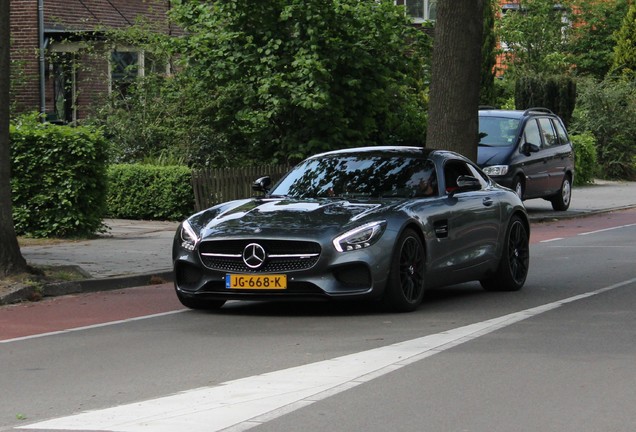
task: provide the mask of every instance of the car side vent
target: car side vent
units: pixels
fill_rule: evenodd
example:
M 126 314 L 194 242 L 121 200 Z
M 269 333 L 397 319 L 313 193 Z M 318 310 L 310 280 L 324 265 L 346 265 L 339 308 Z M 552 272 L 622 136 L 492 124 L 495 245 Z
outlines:
M 434 222 L 434 228 L 435 234 L 437 238 L 447 238 L 448 236 L 448 221 L 446 220 L 441 220 L 443 221 L 438 221 Z

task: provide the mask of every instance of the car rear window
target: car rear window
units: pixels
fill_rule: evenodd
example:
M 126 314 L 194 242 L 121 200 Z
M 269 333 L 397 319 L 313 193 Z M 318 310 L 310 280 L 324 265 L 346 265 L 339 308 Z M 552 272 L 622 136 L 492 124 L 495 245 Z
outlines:
M 480 139 L 479 144 L 486 146 L 503 147 L 512 145 L 515 143 L 518 132 L 520 121 L 519 119 L 500 117 L 479 117 L 479 135 Z

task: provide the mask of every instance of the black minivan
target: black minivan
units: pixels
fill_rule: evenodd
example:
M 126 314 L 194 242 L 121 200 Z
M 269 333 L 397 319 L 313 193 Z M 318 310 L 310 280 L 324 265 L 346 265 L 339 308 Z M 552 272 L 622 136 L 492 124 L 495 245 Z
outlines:
M 522 199 L 543 198 L 550 201 L 554 210 L 561 211 L 567 210 L 570 204 L 574 174 L 574 153 L 572 144 L 561 119 L 551 111 L 545 108 L 531 108 L 524 111 L 518 110 L 502 110 L 487 108 L 479 108 L 479 135 L 478 164 L 492 179 L 503 186 L 513 189 Z

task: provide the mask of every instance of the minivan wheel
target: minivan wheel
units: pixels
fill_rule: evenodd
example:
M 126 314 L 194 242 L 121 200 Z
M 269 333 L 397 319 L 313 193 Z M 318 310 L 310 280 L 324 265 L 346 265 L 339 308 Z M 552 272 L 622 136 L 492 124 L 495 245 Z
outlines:
M 520 199 L 523 199 L 524 189 L 524 187 L 523 182 L 519 176 L 517 176 L 513 179 L 512 186 L 512 190 L 518 195 Z
M 551 197 L 550 199 L 552 206 L 555 211 L 564 211 L 568 209 L 570 205 L 571 200 L 572 188 L 570 177 L 566 175 L 563 179 L 561 187 L 558 193 Z

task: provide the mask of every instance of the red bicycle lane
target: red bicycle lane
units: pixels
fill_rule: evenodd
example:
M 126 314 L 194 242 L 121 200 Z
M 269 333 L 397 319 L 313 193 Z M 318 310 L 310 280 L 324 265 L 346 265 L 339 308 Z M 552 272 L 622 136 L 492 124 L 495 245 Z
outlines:
M 184 309 L 176 297 L 172 283 L 114 290 L 47 298 L 38 302 L 28 302 L 0 307 L 0 342 L 14 339 L 90 326 L 165 313 Z

